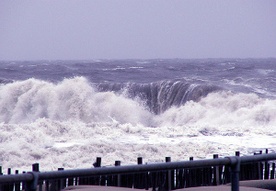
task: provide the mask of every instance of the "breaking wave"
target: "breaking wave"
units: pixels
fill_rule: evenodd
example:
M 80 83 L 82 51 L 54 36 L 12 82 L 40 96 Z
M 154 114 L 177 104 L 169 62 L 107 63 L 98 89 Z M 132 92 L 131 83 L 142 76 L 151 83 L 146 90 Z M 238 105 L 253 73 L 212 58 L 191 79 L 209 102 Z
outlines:
M 254 94 L 233 93 L 222 89 L 216 86 L 200 84 L 191 84 L 181 81 L 167 81 L 145 84 L 137 84 L 133 83 L 125 84 L 98 84 L 96 87 L 83 77 L 76 77 L 71 79 L 65 79 L 58 84 L 35 79 L 31 79 L 4 84 L 0 85 L 0 121 L 6 123 L 30 123 L 42 118 L 60 121 L 75 120 L 87 123 L 108 122 L 139 124 L 147 126 L 158 126 L 162 123 L 174 125 L 180 125 L 185 124 L 202 126 L 204 124 L 209 124 L 212 126 L 238 125 L 243 124 L 251 125 L 270 124 L 275 124 L 276 102 L 275 100 L 261 98 Z
M 1 122 L 10 123 L 27 123 L 32 122 L 39 118 L 47 118 L 60 121 L 73 120 L 79 120 L 85 122 L 108 122 L 113 120 L 117 120 L 121 123 L 132 122 L 132 123 L 145 122 L 150 114 L 151 113 L 147 111 L 137 102 L 127 98 L 122 95 L 117 95 L 112 92 L 97 92 L 85 78 L 81 77 L 77 77 L 72 79 L 66 79 L 57 84 L 52 83 L 35 79 L 29 79 L 24 81 L 20 81 L 0 86 L 0 118 Z M 129 114 L 135 110 L 135 114 L 131 115 Z
M 96 89 L 85 77 L 76 77 L 71 79 L 66 79 L 57 84 L 35 79 L 30 79 L 23 81 L 18 81 L 6 84 L 1 86 L 0 100 L 0 120 L 6 123 L 17 123 L 32 122 L 39 118 L 49 118 L 55 120 L 77 119 L 86 122 L 104 122 L 114 120 L 124 123 L 128 122 L 135 123 L 140 123 L 149 125 L 149 120 L 152 114 L 160 114 L 167 110 L 173 106 L 179 106 L 184 105 L 188 100 L 197 101 L 202 97 L 206 96 L 210 92 L 218 90 L 218 87 L 207 85 L 198 85 L 186 83 L 179 81 L 167 81 L 145 84 L 99 84 Z
M 195 84 L 189 83 L 183 80 L 177 80 L 173 81 L 168 80 L 164 81 L 142 84 L 136 83 L 125 83 L 127 84 L 119 83 L 104 83 L 97 86 L 100 91 L 105 91 L 124 92 L 128 97 L 142 100 L 145 104 L 145 106 L 149 108 L 150 111 L 156 114 L 160 114 L 164 112 L 173 106 L 179 106 L 183 105 L 188 101 L 199 101 L 203 97 L 204 97 L 211 92 L 217 91 L 222 89 L 216 86 L 207 84 Z

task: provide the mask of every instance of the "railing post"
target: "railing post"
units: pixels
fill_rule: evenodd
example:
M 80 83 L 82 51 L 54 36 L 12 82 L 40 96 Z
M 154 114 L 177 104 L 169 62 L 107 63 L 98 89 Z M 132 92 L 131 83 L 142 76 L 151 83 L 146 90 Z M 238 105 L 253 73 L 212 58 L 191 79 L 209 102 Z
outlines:
M 138 157 L 137 159 L 137 163 L 138 165 L 142 165 L 143 163 L 143 158 L 142 157 Z
M 272 167 L 270 175 L 270 179 L 274 179 L 275 177 L 275 163 L 273 161 L 272 166 Z
M 220 183 L 220 177 L 219 170 L 219 166 L 215 166 L 213 167 L 214 171 L 214 176 L 213 185 L 219 185 Z M 213 157 L 213 159 L 218 159 L 219 158 L 218 154 L 214 154 Z
M 96 160 L 95 164 L 94 162 L 93 165 L 96 169 L 96 167 L 101 167 L 101 157 L 97 157 Z
M 121 185 L 121 176 L 119 173 L 117 176 L 117 186 L 120 187 Z M 121 165 L 121 161 L 115 161 L 115 166 L 120 166 Z
M 39 172 L 39 163 L 36 163 L 32 164 L 32 171 L 37 172 Z M 38 183 L 39 187 L 39 191 L 42 191 L 42 181 L 39 181 Z
M 66 186 L 66 179 L 62 178 L 63 179 L 58 180 L 58 189 L 60 190 L 65 188 Z M 58 171 L 62 171 L 65 169 L 63 168 L 58 168 Z
M 147 186 L 144 185 L 146 185 L 145 180 L 146 180 L 146 176 L 145 174 L 147 173 L 136 173 L 132 176 L 133 178 L 133 184 L 134 188 L 143 189 Z M 142 157 L 138 157 L 137 159 L 137 163 L 138 165 L 142 165 L 143 163 L 143 159 Z
M 39 172 L 39 163 L 35 163 L 33 164 L 32 165 L 32 171 Z
M 97 177 L 93 177 L 89 178 L 89 182 L 92 182 L 89 184 L 93 183 L 91 184 L 100 185 L 105 185 L 106 176 L 95 176 Z M 94 162 L 93 165 L 96 169 L 97 168 L 101 167 L 101 157 L 97 157 L 96 160 L 95 164 Z
M 231 174 L 231 191 L 239 191 L 239 182 L 240 166 L 240 157 L 234 156 L 236 157 L 226 157 L 230 160 Z
M 0 176 L 3 175 L 2 170 L 2 166 L 0 166 Z M 5 190 L 3 189 L 3 185 L 0 184 L 0 191 L 1 191 Z
M 172 177 L 171 172 L 173 171 L 169 170 L 168 169 L 167 175 L 167 179 L 168 191 L 171 191 L 172 189 L 172 183 L 171 185 L 172 182 L 172 178 L 171 180 Z M 166 163 L 171 162 L 171 158 L 170 157 L 166 157 L 165 159 Z
M 32 171 L 34 172 L 28 172 L 28 173 L 33 175 L 33 179 L 30 181 L 26 182 L 26 184 L 25 191 L 36 191 L 37 189 L 38 182 L 39 176 L 39 172 Z
M 13 183 L 9 183 L 9 185 L 8 183 L 6 189 L 9 191 L 13 191 Z M 11 168 L 8 168 L 7 173 L 9 175 L 11 175 Z
M 16 191 L 20 191 L 20 183 L 15 183 L 14 186 L 14 190 Z M 19 171 L 17 170 L 15 170 L 15 174 L 19 174 Z

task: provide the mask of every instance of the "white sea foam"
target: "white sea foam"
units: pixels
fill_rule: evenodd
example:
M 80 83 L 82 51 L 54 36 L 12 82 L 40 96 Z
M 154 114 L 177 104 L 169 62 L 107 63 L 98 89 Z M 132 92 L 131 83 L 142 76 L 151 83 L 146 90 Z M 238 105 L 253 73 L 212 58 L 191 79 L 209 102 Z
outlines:
M 55 84 L 39 80 L 33 79 L 11 83 L 6 85 L 2 85 L 0 89 L 0 121 L 7 123 L 26 123 L 33 122 L 37 119 L 41 118 L 45 118 L 62 121 L 69 120 L 79 120 L 85 122 L 112 122 L 114 119 L 120 123 L 140 123 L 147 124 L 149 117 L 152 115 L 135 101 L 127 98 L 121 95 L 116 95 L 112 92 L 96 92 L 86 79 L 82 77 L 77 77 L 72 79 L 66 79 L 59 84 Z
M 248 128 L 254 130 L 254 127 L 272 127 L 276 125 L 276 100 L 265 99 L 261 98 L 254 94 L 244 94 L 240 93 L 236 94 L 230 92 L 223 91 L 215 93 L 211 93 L 207 96 L 198 102 L 191 101 L 180 107 L 174 107 L 168 110 L 159 117 L 163 120 L 163 124 L 178 125 L 184 125 L 203 127 L 205 126 L 210 127 L 223 128 L 219 130 L 222 130 L 226 128 L 232 128 L 236 127 L 241 128 L 241 127 Z
M 137 66 L 132 66 L 134 67 L 129 67 L 129 69 L 143 69 L 145 67 Z
M 115 160 L 121 160 L 123 164 L 135 162 L 137 157 L 143 157 L 146 162 L 161 161 L 167 156 L 171 156 L 173 160 L 184 160 L 191 156 L 198 158 L 210 157 L 215 153 L 223 155 L 233 155 L 235 150 L 239 150 L 245 154 L 264 148 L 275 149 L 276 123 L 276 100 L 261 98 L 254 94 L 246 94 L 223 91 L 211 93 L 197 102 L 191 101 L 180 107 L 173 107 L 158 115 L 151 114 L 139 101 L 111 92 L 98 92 L 84 77 L 77 77 L 70 79 L 66 79 L 56 84 L 34 79 L 19 81 L 0 86 L 0 161 L 4 169 L 9 167 L 30 171 L 32 163 L 39 162 L 42 170 L 51 170 L 59 167 L 72 168 L 82 168 L 91 167 L 94 159 L 99 156 L 103 158 L 103 165 L 113 165 Z

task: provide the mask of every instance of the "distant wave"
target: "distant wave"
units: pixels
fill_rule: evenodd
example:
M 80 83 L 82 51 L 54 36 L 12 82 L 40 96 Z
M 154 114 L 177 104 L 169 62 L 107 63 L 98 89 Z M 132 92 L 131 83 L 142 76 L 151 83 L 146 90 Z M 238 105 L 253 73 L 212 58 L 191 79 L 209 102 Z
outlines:
M 0 85 L 3 84 L 5 84 L 13 82 L 13 80 L 11 80 L 4 78 L 0 78 Z

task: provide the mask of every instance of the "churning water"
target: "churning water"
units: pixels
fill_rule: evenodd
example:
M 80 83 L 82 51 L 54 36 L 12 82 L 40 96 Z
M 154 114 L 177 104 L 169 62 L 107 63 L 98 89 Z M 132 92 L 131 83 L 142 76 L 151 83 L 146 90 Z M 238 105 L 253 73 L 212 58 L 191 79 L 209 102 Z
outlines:
M 161 60 L 107 60 L 73 61 L 2 61 L 0 67 L 0 164 L 5 168 L 11 167 L 18 169 L 30 170 L 32 163 L 39 162 L 42 170 L 51 170 L 59 167 L 70 168 L 84 168 L 91 167 L 96 157 L 102 157 L 104 165 L 113 165 L 115 160 L 121 160 L 123 164 L 135 163 L 137 157 L 143 157 L 146 162 L 161 161 L 168 155 L 174 160 L 186 160 L 191 156 L 198 158 L 207 158 L 216 153 L 223 155 L 233 155 L 237 149 L 243 154 L 251 154 L 255 151 L 266 148 L 274 151 L 276 147 L 276 59 L 220 59 L 186 60 L 179 59 Z

